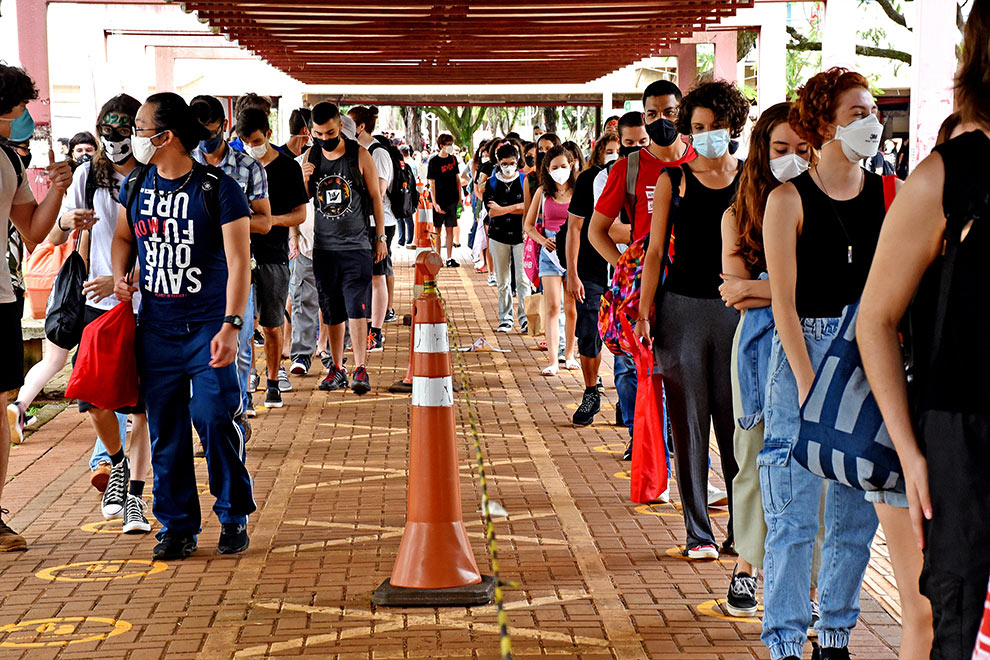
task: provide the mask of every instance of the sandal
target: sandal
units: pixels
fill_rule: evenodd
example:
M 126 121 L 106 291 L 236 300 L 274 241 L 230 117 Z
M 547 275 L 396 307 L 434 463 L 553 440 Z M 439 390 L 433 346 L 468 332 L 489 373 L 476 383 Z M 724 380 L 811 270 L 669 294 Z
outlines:
M 484 274 L 488 272 L 487 268 L 485 267 L 480 267 L 482 268 L 477 268 L 475 269 L 477 273 L 482 274 Z
M 577 370 L 581 368 L 580 364 L 577 360 L 573 359 L 568 359 L 565 363 L 565 369 L 570 370 Z
M 538 350 L 543 351 L 548 351 L 547 342 L 543 340 L 539 342 L 538 346 Z
M 548 366 L 541 371 L 542 376 L 556 376 L 558 373 L 558 365 L 555 364 Z

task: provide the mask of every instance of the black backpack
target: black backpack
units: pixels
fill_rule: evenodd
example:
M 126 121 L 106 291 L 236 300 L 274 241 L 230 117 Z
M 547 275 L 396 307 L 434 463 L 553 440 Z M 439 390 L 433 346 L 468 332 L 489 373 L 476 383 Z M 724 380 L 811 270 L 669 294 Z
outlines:
M 15 171 L 18 189 L 22 185 L 24 178 L 23 164 L 19 155 L 8 144 L 0 143 L 0 148 L 10 161 Z
M 394 215 L 398 218 L 413 218 L 418 207 L 418 193 L 416 177 L 411 167 L 402 160 L 396 163 L 396 169 L 393 173 L 393 182 L 388 194 Z
M 362 195 L 366 204 L 366 208 L 370 208 L 370 201 L 366 184 L 360 168 L 359 158 L 360 144 L 341 135 L 341 139 L 345 144 L 345 151 L 344 158 L 350 171 L 351 178 L 358 193 Z M 307 161 L 315 166 L 314 174 L 308 179 L 308 194 L 311 199 L 316 199 L 317 174 L 324 159 L 321 148 L 312 147 L 308 150 Z

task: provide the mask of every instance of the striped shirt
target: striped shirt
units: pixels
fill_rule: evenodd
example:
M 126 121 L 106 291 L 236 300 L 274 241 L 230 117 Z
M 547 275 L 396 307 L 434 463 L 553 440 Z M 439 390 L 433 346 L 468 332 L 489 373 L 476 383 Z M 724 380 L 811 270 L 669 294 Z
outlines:
M 217 166 L 235 180 L 245 194 L 249 202 L 269 198 L 266 172 L 262 164 L 247 154 L 236 150 L 227 145 L 225 157 Z M 203 153 L 197 147 L 192 153 L 193 159 L 202 164 L 208 164 Z

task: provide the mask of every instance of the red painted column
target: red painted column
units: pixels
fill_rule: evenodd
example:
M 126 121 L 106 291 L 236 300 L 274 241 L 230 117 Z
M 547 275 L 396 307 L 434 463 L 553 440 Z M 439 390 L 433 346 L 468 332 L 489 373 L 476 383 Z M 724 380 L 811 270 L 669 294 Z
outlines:
M 51 119 L 47 22 L 47 0 L 16 0 L 19 57 L 21 64 L 34 81 L 39 93 L 39 98 L 29 103 L 28 108 L 36 125 L 35 138 L 51 141 Z M 30 168 L 28 180 L 37 200 L 43 199 L 49 188 L 47 179 L 38 168 Z
M 670 48 L 673 56 L 677 57 L 677 85 L 682 91 L 682 93 L 686 93 L 694 83 L 697 75 L 697 53 L 695 44 L 679 44 Z

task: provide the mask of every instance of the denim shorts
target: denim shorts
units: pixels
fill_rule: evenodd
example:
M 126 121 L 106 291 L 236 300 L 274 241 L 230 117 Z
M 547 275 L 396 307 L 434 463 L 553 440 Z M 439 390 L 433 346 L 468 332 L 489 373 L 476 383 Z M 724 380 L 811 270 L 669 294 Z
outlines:
M 565 269 L 559 259 L 558 251 L 550 251 L 545 248 L 541 248 L 538 264 L 540 277 L 554 276 L 561 277 L 565 276 Z M 544 235 L 548 238 L 555 238 L 557 232 L 546 231 Z

